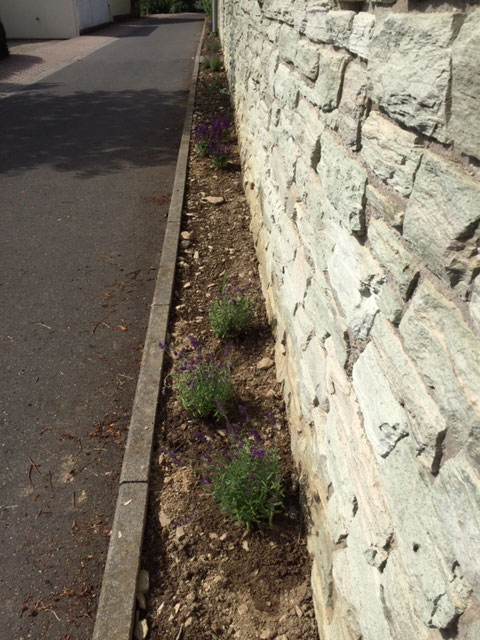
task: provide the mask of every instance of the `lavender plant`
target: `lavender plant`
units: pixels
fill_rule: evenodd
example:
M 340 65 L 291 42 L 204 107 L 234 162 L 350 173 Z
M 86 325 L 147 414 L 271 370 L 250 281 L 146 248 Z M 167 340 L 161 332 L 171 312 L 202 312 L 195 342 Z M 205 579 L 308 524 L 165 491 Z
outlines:
M 221 66 L 221 61 L 218 55 L 213 55 L 206 59 L 208 61 L 208 65 L 204 65 L 211 70 L 215 72 L 220 70 Z
M 215 40 L 211 40 L 206 43 L 206 50 L 214 53 L 219 51 L 220 49 L 220 44 L 219 42 Z
M 208 153 L 211 158 L 212 162 L 212 167 L 218 169 L 222 169 L 227 167 L 230 156 L 230 146 L 217 140 L 211 140 L 208 150 Z
M 236 337 L 243 331 L 252 317 L 253 311 L 254 297 L 248 294 L 248 292 L 237 284 L 231 283 L 225 278 L 221 291 L 220 298 L 212 303 L 209 310 L 209 320 L 211 328 L 219 339 L 224 339 Z
M 203 456 L 202 466 L 204 473 L 203 482 L 212 488 L 207 493 L 218 502 L 221 509 L 232 519 L 237 521 L 250 529 L 253 524 L 267 520 L 271 526 L 274 515 L 283 508 L 284 490 L 277 451 L 267 448 L 256 430 L 252 429 L 249 437 L 240 437 L 238 428 L 226 421 L 229 432 L 229 444 L 220 457 L 214 458 L 207 451 Z
M 173 381 L 173 386 L 184 408 L 194 416 L 201 418 L 212 416 L 218 418 L 221 414 L 219 407 L 219 403 L 223 406 L 227 406 L 234 394 L 232 385 L 229 364 L 216 359 L 212 353 L 205 353 L 202 343 L 190 335 L 191 350 L 182 349 L 176 356 L 172 372 L 169 374 Z M 161 349 L 168 350 L 166 345 L 160 344 Z
M 231 122 L 228 117 L 221 117 L 215 119 L 210 122 L 203 122 L 198 125 L 195 132 L 196 151 L 202 156 L 206 156 L 214 154 L 219 155 L 223 155 L 228 154 L 228 149 L 226 145 L 221 149 L 222 143 L 228 138 Z

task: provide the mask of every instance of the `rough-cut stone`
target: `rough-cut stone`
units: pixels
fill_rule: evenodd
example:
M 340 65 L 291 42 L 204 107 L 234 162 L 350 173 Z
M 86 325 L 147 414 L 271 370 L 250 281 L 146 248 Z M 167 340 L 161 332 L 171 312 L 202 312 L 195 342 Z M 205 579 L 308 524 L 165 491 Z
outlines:
M 459 293 L 463 295 L 465 286 L 469 284 L 480 267 L 476 246 L 480 238 L 480 185 L 454 165 L 430 153 L 425 152 L 406 211 L 403 230 L 405 238 L 433 272 L 448 281 L 452 287 L 459 286 Z
M 364 232 L 365 188 L 367 177 L 365 170 L 354 160 L 350 158 L 334 140 L 330 135 L 325 133 L 321 139 L 321 157 L 317 171 L 320 176 L 326 196 L 338 212 L 342 224 L 353 233 L 360 234 Z
M 388 196 L 370 184 L 367 184 L 366 193 L 367 205 L 375 216 L 381 216 L 385 221 L 396 229 L 402 231 L 405 209 L 405 205 L 400 199 L 393 196 Z
M 368 235 L 371 251 L 380 264 L 392 277 L 392 281 L 395 285 L 401 297 L 405 300 L 408 298 L 412 288 L 418 276 L 419 270 L 418 260 L 406 249 L 395 232 L 388 227 L 382 220 L 376 219 L 372 219 L 369 224 Z
M 399 440 L 409 435 L 409 421 L 406 413 L 394 396 L 378 362 L 378 356 L 374 346 L 369 343 L 354 365 L 352 374 L 353 384 L 364 418 L 365 430 L 374 450 L 379 456 L 386 458 L 396 446 Z M 371 390 L 375 389 L 374 395 Z
M 290 0 L 264 0 L 262 4 L 263 13 L 267 17 L 273 20 L 280 20 L 288 24 L 293 25 L 294 23 L 294 3 Z M 252 6 L 258 5 L 256 1 L 255 3 L 249 3 L 248 10 L 250 14 Z
M 381 312 L 391 323 L 397 326 L 400 323 L 405 304 L 398 292 L 396 286 L 387 281 L 382 287 L 382 289 L 378 298 L 378 305 Z
M 368 104 L 367 87 L 367 78 L 366 69 L 360 61 L 356 60 L 352 60 L 347 66 L 345 70 L 340 104 L 337 111 L 332 114 L 332 118 L 330 126 L 336 130 L 340 136 L 353 150 L 358 150 L 360 143 L 360 131 L 361 125 L 365 117 Z
M 368 168 L 381 180 L 404 196 L 408 196 L 412 190 L 414 177 L 419 165 L 423 150 L 415 146 L 416 136 L 412 133 L 404 131 L 387 120 L 377 112 L 372 112 L 363 125 L 361 139 L 362 147 L 361 154 Z
M 330 0 L 319 0 L 307 4 L 306 15 L 305 35 L 314 42 L 321 43 L 332 43 L 332 34 L 327 22 L 329 20 L 330 10 L 335 4 Z
M 318 47 L 309 42 L 304 39 L 296 42 L 296 51 L 294 61 L 294 63 L 299 72 L 301 73 L 311 80 L 315 81 L 318 75 L 319 70 L 318 53 Z
M 429 281 L 425 281 L 418 289 L 400 324 L 400 332 L 407 351 L 430 388 L 431 393 L 446 419 L 448 426 L 445 445 L 446 454 L 450 457 L 458 451 L 472 432 L 476 432 L 480 421 L 480 340 L 465 323 L 460 312 L 454 304 L 442 296 Z
M 317 336 L 326 332 L 332 337 L 328 338 L 333 342 L 335 355 L 336 360 L 343 366 L 346 362 L 347 358 L 347 346 L 345 336 L 347 332 L 347 326 L 337 307 L 331 290 L 324 276 L 320 275 L 315 278 L 315 282 L 310 284 L 303 301 L 304 308 L 311 321 L 317 328 Z
M 311 87 L 307 85 L 301 87 L 301 93 L 314 104 L 318 106 L 324 111 L 331 111 L 337 107 L 339 102 L 341 91 L 344 70 L 350 58 L 345 52 L 337 52 L 327 47 L 322 47 L 319 51 L 319 66 L 318 77 L 315 84 Z
M 275 73 L 274 88 L 274 96 L 279 100 L 282 105 L 287 105 L 291 108 L 295 107 L 297 101 L 298 91 L 292 72 L 286 64 L 280 63 Z
M 476 554 L 480 541 L 480 475 L 478 461 L 472 462 L 468 457 L 468 452 L 464 451 L 454 458 L 446 462 L 434 484 L 433 491 L 437 503 L 443 505 L 440 515 L 444 531 L 448 533 L 455 551 L 455 555 L 467 580 L 477 591 L 480 586 L 480 566 Z
M 298 39 L 294 36 L 296 36 L 294 29 L 286 24 L 281 24 L 278 36 L 277 45 L 281 56 L 286 62 L 294 64 L 296 55 Z M 255 54 L 255 50 L 251 53 Z
M 335 11 L 330 11 L 326 17 L 326 25 L 328 37 L 327 42 L 336 46 L 339 46 L 347 48 L 349 44 L 352 28 L 353 20 L 355 16 L 355 12 L 347 10 L 337 10 Z
M 453 139 L 455 147 L 467 154 L 480 158 L 480 129 L 478 121 L 478 114 L 480 99 L 480 75 L 478 71 L 478 62 L 480 58 L 480 9 L 478 9 L 468 16 L 460 31 L 452 47 L 452 110 L 448 128 L 448 132 Z
M 426 628 L 446 629 L 461 612 L 461 599 L 456 596 L 455 571 L 456 560 L 449 531 L 438 525 L 442 505 L 437 503 L 432 492 L 431 481 L 426 471 L 420 468 L 412 455 L 409 437 L 399 442 L 386 461 L 380 466 L 381 474 L 389 511 L 392 517 L 395 533 L 395 545 L 402 558 L 403 567 L 402 573 L 406 575 L 419 630 Z M 386 601 L 391 611 L 399 607 L 390 598 L 387 591 Z
M 371 334 L 378 352 L 383 374 L 389 381 L 394 395 L 410 416 L 410 433 L 415 442 L 416 454 L 421 462 L 429 469 L 434 471 L 438 469 L 439 459 L 442 452 L 441 447 L 448 424 L 431 395 L 427 385 L 416 368 L 413 361 L 406 353 L 402 343 L 394 329 L 381 315 L 377 315 Z
M 415 128 L 426 135 L 434 137 L 443 142 L 447 140 L 446 130 L 449 95 L 450 69 L 450 45 L 462 21 L 462 15 L 443 13 L 421 14 L 392 13 L 376 24 L 370 49 L 369 66 L 373 99 L 385 109 L 390 116 L 409 127 Z
M 470 300 L 469 307 L 470 314 L 477 329 L 480 333 L 480 276 L 477 276 L 472 286 L 471 296 Z
M 356 14 L 353 20 L 352 30 L 350 36 L 348 44 L 348 49 L 352 52 L 363 58 L 368 59 L 370 43 L 373 35 L 373 30 L 375 23 L 375 18 L 371 13 L 361 12 Z
M 455 152 L 467 151 L 471 96 L 476 95 L 477 78 L 472 77 L 476 47 L 471 26 L 477 19 L 474 11 L 456 12 L 446 2 L 438 12 L 406 12 L 407 0 L 370 1 L 370 12 L 337 0 L 221 0 L 220 29 L 233 99 L 245 182 L 267 311 L 276 333 L 275 362 L 289 414 L 292 450 L 301 479 L 311 529 L 307 544 L 313 559 L 312 584 L 320 636 L 325 640 L 395 640 L 399 639 L 438 640 L 455 635 L 460 640 L 477 640 L 480 609 L 479 553 L 480 437 L 479 398 L 480 278 L 475 246 L 480 222 L 474 213 L 480 187 L 471 176 L 477 167 Z M 455 149 L 425 141 L 422 133 L 447 143 L 452 136 Z M 455 113 L 455 91 L 462 96 L 464 115 Z M 453 86 L 449 86 L 452 47 L 453 51 Z M 472 127 L 471 145 L 479 143 Z
M 333 254 L 328 263 L 328 270 L 330 281 L 342 308 L 348 325 L 355 335 L 362 340 L 366 339 L 378 310 L 376 298 L 384 281 L 384 277 L 381 271 L 366 249 L 359 244 L 355 239 L 344 232 L 339 232 L 338 239 Z

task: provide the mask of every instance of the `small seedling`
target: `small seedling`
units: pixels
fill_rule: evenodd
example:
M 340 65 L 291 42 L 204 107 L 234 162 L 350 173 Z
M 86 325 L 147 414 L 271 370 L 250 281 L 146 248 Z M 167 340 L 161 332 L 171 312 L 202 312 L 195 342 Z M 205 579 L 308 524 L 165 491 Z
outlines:
M 225 280 L 222 287 L 220 298 L 211 304 L 209 312 L 209 318 L 210 326 L 219 339 L 226 339 L 235 337 L 244 331 L 253 314 L 253 310 L 254 298 L 238 285 L 235 285 Z

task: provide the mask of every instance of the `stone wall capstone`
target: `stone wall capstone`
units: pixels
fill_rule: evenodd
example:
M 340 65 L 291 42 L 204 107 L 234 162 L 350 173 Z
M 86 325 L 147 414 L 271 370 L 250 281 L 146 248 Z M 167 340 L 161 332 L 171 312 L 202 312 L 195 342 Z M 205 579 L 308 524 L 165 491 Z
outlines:
M 312 587 L 321 640 L 478 640 L 480 636 L 480 121 L 480 8 L 474 0 L 367 0 L 220 0 L 220 34 L 236 115 L 246 192 L 252 213 L 252 231 L 259 261 L 263 290 L 276 339 L 276 363 L 290 419 L 292 449 L 302 487 L 312 564 Z

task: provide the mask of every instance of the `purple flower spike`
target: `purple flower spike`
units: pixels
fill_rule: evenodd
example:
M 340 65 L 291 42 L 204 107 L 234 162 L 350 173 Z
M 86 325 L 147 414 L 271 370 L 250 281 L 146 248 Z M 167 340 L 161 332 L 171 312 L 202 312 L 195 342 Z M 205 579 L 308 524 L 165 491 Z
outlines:
M 276 422 L 272 409 L 267 412 L 267 418 L 269 422 L 272 426 L 275 426 Z
M 168 345 L 165 343 L 159 342 L 159 346 L 161 350 L 166 351 L 168 350 Z
M 262 443 L 263 445 L 262 439 L 259 433 L 256 429 L 252 429 L 251 432 L 252 435 L 256 443 L 261 445 Z

